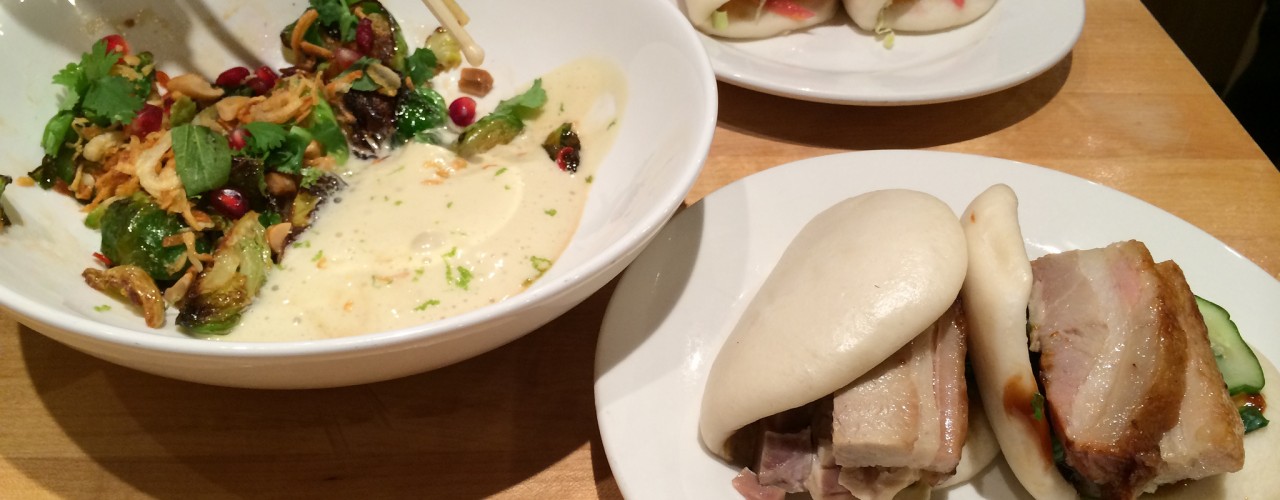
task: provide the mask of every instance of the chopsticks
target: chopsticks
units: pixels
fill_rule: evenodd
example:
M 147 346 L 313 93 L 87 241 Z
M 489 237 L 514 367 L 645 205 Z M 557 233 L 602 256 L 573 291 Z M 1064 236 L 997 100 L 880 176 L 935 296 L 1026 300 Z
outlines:
M 476 44 L 475 39 L 462 27 L 469 21 L 469 17 L 454 0 L 422 0 L 426 6 L 437 19 L 458 41 L 461 46 L 461 50 L 468 63 L 474 66 L 478 66 L 484 62 L 484 50 Z

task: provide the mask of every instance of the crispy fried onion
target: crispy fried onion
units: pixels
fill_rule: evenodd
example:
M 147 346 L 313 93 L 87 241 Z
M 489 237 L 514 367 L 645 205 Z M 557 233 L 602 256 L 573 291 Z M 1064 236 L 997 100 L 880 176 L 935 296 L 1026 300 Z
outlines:
M 141 309 L 146 323 L 149 327 L 158 328 L 164 325 L 166 304 L 160 291 L 152 278 L 142 268 L 131 265 L 123 265 L 114 267 L 105 271 L 92 268 L 85 269 L 81 276 L 89 286 L 104 293 L 114 294 L 127 300 Z
M 280 124 L 292 121 L 302 121 L 310 114 L 316 98 L 318 85 L 316 81 L 301 75 L 294 75 L 281 80 L 275 89 L 262 102 L 256 102 L 237 113 L 237 117 L 241 123 L 262 121 Z
M 193 267 L 187 270 L 182 277 L 177 280 L 174 284 L 164 291 L 163 298 L 169 305 L 177 304 L 184 299 L 191 285 L 198 273 L 199 272 Z

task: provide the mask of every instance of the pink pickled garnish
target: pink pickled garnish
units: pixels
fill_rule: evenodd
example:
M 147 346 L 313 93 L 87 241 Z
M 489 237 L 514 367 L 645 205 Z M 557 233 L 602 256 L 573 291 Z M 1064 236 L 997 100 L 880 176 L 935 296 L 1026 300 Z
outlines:
M 776 14 L 796 20 L 805 20 L 815 16 L 814 12 L 791 0 L 766 0 L 764 8 Z

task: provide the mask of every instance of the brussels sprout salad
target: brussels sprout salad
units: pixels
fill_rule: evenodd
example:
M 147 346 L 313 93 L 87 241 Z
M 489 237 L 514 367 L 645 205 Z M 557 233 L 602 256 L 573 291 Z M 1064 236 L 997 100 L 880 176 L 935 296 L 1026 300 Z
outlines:
M 343 189 L 349 157 L 376 158 L 409 141 L 444 146 L 467 158 L 512 141 L 547 100 L 538 80 L 524 93 L 500 102 L 492 112 L 476 119 L 476 99 L 463 95 L 449 104 L 433 84 L 434 75 L 460 68 L 462 59 L 457 41 L 445 30 L 436 30 L 421 48 L 410 50 L 395 20 L 379 2 L 371 0 L 312 0 L 302 15 L 282 31 L 279 38 L 293 66 L 281 69 L 233 67 L 211 80 L 197 74 L 169 75 L 158 69 L 150 52 L 133 52 L 122 35 L 106 36 L 52 78 L 65 91 L 57 112 L 43 130 L 41 164 L 15 184 L 35 185 L 73 197 L 84 205 L 85 225 L 100 231 L 99 265 L 81 273 L 87 285 L 135 305 L 150 328 L 165 325 L 168 307 L 177 308 L 176 325 L 187 334 L 221 335 L 235 327 L 287 247 L 314 221 L 316 210 Z M 573 171 L 580 146 L 568 124 L 547 140 L 546 152 L 564 171 Z M 481 97 L 492 88 L 492 76 L 479 68 L 461 68 L 460 92 Z M 0 175 L 0 196 L 12 180 Z M 8 223 L 0 204 L 0 230 Z

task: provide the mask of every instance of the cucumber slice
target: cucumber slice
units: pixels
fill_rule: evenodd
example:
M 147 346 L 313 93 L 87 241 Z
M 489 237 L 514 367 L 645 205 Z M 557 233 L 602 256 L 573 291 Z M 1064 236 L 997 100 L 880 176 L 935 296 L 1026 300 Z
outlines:
M 1231 395 L 1260 392 L 1265 383 L 1263 371 L 1254 353 L 1241 337 L 1237 327 L 1226 310 L 1215 303 L 1196 296 L 1196 303 L 1207 326 L 1209 339 L 1220 371 Z

